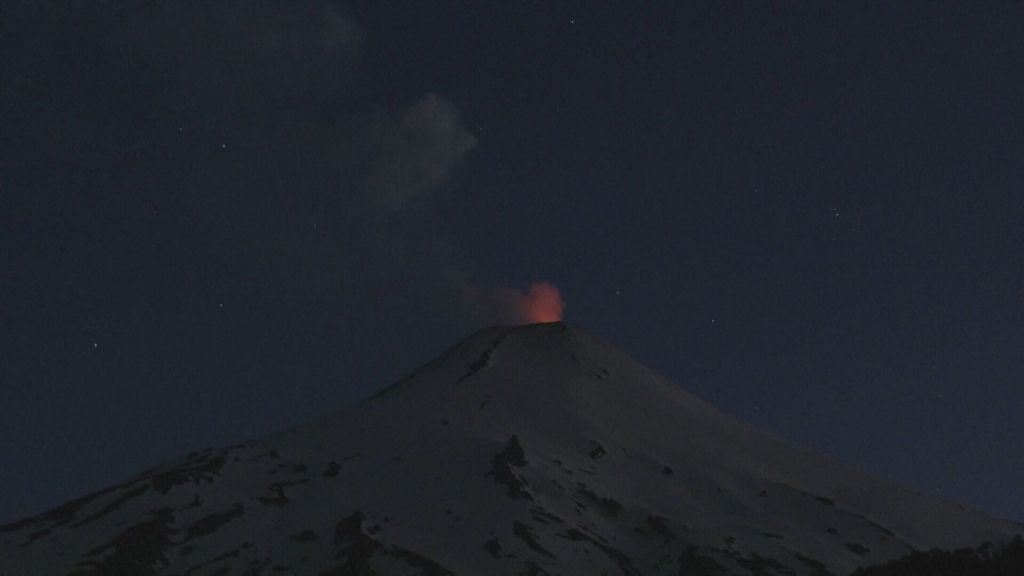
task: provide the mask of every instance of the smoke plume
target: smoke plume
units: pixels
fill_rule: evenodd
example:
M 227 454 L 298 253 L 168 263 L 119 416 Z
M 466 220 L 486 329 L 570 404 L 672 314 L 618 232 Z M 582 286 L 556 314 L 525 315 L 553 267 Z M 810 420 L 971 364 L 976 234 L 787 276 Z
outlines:
M 561 320 L 565 306 L 558 289 L 553 285 L 547 282 L 531 283 L 526 292 L 511 288 L 500 289 L 497 293 L 497 300 L 506 320 L 518 324 L 556 322 Z

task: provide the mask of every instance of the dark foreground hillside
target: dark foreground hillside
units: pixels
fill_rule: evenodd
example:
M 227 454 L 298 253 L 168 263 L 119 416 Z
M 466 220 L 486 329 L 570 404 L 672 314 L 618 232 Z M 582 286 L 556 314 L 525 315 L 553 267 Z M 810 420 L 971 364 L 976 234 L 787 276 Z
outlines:
M 858 569 L 850 576 L 1024 576 L 1024 541 L 1019 536 L 1010 543 L 1002 546 L 997 546 L 987 543 L 975 549 L 964 548 L 951 551 L 933 550 L 925 552 L 916 552 L 902 558 L 881 565 Z

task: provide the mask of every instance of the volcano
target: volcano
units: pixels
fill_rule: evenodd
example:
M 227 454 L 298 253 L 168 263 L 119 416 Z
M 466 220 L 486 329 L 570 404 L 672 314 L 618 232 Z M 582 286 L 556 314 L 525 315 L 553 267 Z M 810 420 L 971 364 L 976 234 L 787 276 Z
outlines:
M 855 471 L 716 410 L 594 336 L 562 323 L 484 329 L 377 395 L 326 418 L 235 446 L 201 451 L 45 513 L 0 528 L 0 574 L 7 576 L 68 575 L 286 575 L 311 576 L 374 575 L 801 575 L 849 574 L 852 570 L 930 548 L 951 548 L 1011 539 L 1022 528 Z

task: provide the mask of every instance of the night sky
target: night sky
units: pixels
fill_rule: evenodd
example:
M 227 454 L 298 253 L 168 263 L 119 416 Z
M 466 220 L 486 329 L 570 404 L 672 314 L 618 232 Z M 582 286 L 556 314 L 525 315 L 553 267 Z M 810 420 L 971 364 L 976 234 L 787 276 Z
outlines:
M 1020 2 L 780 3 L 514 2 L 434 5 L 424 2 L 72 2 L 7 0 L 0 11 L 0 523 L 31 514 L 202 447 L 231 444 L 337 410 L 373 393 L 483 325 L 514 321 L 534 282 L 534 295 L 561 292 L 567 321 L 597 334 L 724 410 L 858 467 L 1007 518 L 1024 519 L 1024 7 Z

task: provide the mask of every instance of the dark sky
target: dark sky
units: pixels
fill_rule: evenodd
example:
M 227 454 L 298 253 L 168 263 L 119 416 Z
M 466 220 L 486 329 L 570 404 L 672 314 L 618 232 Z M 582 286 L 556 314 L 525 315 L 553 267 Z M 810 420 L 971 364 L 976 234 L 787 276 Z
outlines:
M 468 2 L 440 7 L 423 2 L 69 2 L 7 0 L 0 10 L 0 522 L 29 515 L 200 447 L 230 444 L 343 407 L 381 388 L 479 326 L 502 321 L 509 294 L 542 280 L 557 286 L 566 302 L 566 320 L 595 332 L 721 408 L 858 467 L 1002 516 L 1024 521 L 1024 113 L 1024 6 L 1019 2 L 790 3 Z

